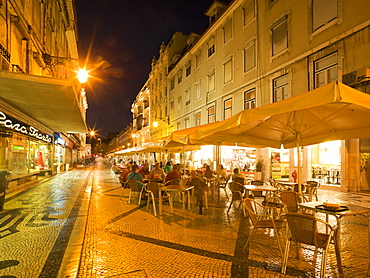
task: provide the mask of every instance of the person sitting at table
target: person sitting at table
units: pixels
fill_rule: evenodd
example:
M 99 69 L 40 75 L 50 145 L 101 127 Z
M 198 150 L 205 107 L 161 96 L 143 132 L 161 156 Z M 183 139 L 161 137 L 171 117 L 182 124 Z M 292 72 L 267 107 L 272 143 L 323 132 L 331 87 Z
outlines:
M 244 184 L 245 178 L 244 174 L 240 173 L 240 172 L 239 168 L 234 168 L 233 171 L 233 173 L 231 177 L 232 177 L 232 181 L 238 182 L 242 184 Z
M 164 180 L 164 182 L 166 182 L 176 179 L 180 179 L 181 177 L 179 171 L 179 166 L 180 165 L 177 164 L 173 165 L 172 170 L 173 171 L 168 172 Z
M 207 188 L 207 186 L 206 184 L 201 178 L 197 177 L 195 169 L 190 172 L 190 177 L 187 182 L 186 185 L 194 186 L 195 194 L 195 195 L 197 199 L 197 203 L 199 206 L 199 214 L 203 214 L 203 205 L 204 199 L 203 201 L 204 195 L 204 193 Z
M 150 173 L 149 168 L 149 164 L 145 162 L 142 166 L 138 172 L 145 178 L 149 177 Z
M 171 172 L 173 167 L 170 161 L 168 161 L 164 167 L 163 169 L 165 172 L 166 173 Z
M 160 163 L 156 162 L 154 168 L 151 170 L 150 174 L 150 178 L 153 179 L 162 179 L 162 181 L 165 177 L 165 173 L 161 167 L 160 169 Z
M 136 164 L 133 164 L 131 167 L 131 171 L 128 175 L 128 180 L 134 180 L 139 181 L 138 186 L 139 190 L 141 190 L 143 186 L 143 176 L 139 173 L 137 171 L 138 168 Z
M 218 176 L 223 179 L 227 179 L 228 175 L 227 171 L 225 170 L 222 164 L 220 164 L 220 169 L 218 173 Z
M 209 165 L 206 165 L 206 168 L 204 174 L 203 174 L 205 178 L 210 179 L 214 178 L 214 173 L 211 169 Z

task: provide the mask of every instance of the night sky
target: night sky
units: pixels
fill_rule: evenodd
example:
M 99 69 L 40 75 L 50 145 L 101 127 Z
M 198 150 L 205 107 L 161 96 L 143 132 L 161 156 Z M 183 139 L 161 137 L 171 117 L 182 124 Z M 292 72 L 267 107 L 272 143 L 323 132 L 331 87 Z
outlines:
M 144 84 L 148 77 L 153 56 L 158 57 L 159 48 L 162 42 L 167 43 L 174 32 L 179 31 L 188 34 L 192 32 L 202 34 L 208 25 L 208 17 L 203 14 L 214 0 L 80 0 L 76 0 L 80 63 L 80 67 L 86 67 L 92 77 L 88 80 L 86 88 L 89 107 L 87 111 L 87 123 L 89 128 L 98 130 L 98 134 L 104 137 L 110 132 L 119 132 L 132 122 L 131 106 L 136 96 Z

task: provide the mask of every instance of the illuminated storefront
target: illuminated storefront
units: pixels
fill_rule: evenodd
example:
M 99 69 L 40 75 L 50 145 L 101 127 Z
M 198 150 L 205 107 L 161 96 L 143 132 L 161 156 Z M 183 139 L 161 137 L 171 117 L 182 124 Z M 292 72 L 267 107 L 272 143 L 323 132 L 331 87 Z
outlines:
M 5 170 L 11 172 L 13 176 L 22 175 L 30 173 L 37 173 L 51 170 L 51 166 L 52 136 L 40 131 L 35 126 L 28 125 L 1 111 L 0 112 L 0 170 Z

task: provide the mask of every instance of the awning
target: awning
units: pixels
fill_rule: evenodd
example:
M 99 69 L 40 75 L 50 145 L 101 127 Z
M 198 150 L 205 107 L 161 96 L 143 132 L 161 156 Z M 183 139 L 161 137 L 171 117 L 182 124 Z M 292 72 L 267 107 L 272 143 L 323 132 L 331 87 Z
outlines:
M 71 80 L 58 79 L 40 76 L 36 76 L 22 73 L 16 73 L 5 71 L 0 71 L 0 99 L 7 103 L 18 110 L 56 132 L 81 133 L 87 133 L 87 128 L 82 114 L 78 105 L 73 86 Z

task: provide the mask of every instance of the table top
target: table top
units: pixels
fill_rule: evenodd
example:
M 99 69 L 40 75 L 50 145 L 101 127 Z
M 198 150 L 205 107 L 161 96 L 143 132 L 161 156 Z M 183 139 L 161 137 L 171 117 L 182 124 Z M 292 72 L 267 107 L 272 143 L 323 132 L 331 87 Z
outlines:
M 277 184 L 290 185 L 291 186 L 298 185 L 298 183 L 297 182 L 293 182 L 285 181 L 287 182 L 280 181 L 276 183 L 279 183 Z
M 246 189 L 250 191 L 276 191 L 277 189 L 275 187 L 268 185 L 259 186 L 255 185 L 244 185 L 245 189 Z
M 159 189 L 159 190 L 164 191 L 185 191 L 190 190 L 194 188 L 194 186 L 175 185 L 166 185 L 168 186 L 164 186 L 160 188 Z
M 323 205 L 323 202 L 309 202 L 307 203 L 301 203 L 298 205 L 302 208 L 309 209 L 318 212 L 334 215 L 339 216 L 339 217 L 352 215 L 365 214 L 370 214 L 370 208 L 368 208 L 352 205 L 350 204 L 348 205 L 344 203 L 342 204 L 341 202 L 341 205 L 348 207 L 348 210 L 338 211 L 328 210 L 323 208 L 319 208 L 316 206 Z

